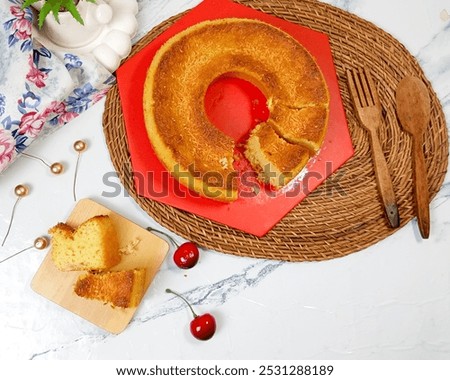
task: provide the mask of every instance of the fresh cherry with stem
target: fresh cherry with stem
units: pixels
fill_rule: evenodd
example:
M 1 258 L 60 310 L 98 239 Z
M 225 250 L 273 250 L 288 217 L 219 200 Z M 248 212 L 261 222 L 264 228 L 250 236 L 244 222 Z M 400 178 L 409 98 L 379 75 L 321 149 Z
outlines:
M 185 269 L 189 269 L 193 267 L 197 264 L 199 257 L 199 250 L 196 244 L 192 242 L 186 242 L 180 245 L 169 235 L 162 231 L 149 227 L 146 229 L 151 232 L 156 232 L 162 234 L 167 237 L 172 244 L 177 247 L 173 255 L 173 259 L 176 265 L 180 268 Z
M 188 301 L 184 297 L 170 289 L 166 289 L 166 293 L 171 293 L 180 298 L 187 304 L 190 309 L 192 313 L 194 318 L 190 324 L 190 330 L 192 335 L 196 338 L 203 341 L 208 340 L 213 336 L 216 330 L 216 323 L 215 319 L 212 315 L 208 313 L 200 315 L 197 315 Z

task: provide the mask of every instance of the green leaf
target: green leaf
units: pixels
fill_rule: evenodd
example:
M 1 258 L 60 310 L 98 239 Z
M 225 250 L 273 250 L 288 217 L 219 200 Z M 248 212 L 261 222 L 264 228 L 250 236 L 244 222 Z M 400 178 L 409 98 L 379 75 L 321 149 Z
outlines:
M 38 24 L 39 28 L 42 28 L 44 21 L 47 16 L 52 9 L 52 6 L 49 4 L 51 3 L 46 2 L 43 6 L 40 11 L 39 16 Z
M 77 21 L 81 24 L 84 25 L 84 22 L 76 7 L 73 2 L 73 0 L 66 0 L 64 3 L 64 7 L 69 11 L 76 21 Z
M 77 21 L 84 26 L 84 22 L 76 7 L 73 0 L 45 0 L 44 4 L 39 13 L 39 17 L 38 22 L 39 28 L 42 28 L 44 21 L 51 11 L 56 21 L 59 23 L 59 12 L 62 7 L 66 9 L 74 18 Z M 40 0 L 25 0 L 22 6 L 24 8 L 29 6 L 39 1 Z M 86 1 L 92 3 L 96 3 L 96 0 L 79 0 L 82 1 Z
M 60 4 L 55 4 L 57 3 L 53 4 L 51 9 L 54 17 L 57 22 L 59 23 L 59 14 Z

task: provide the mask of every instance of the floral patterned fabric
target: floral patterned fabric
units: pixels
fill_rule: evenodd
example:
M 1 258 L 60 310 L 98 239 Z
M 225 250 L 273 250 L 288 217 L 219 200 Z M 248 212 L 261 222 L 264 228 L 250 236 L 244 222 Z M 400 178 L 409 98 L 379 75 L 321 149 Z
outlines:
M 0 0 L 0 173 L 6 169 L 10 164 L 36 140 L 64 125 L 104 97 L 108 90 L 115 81 L 114 77 L 90 55 L 80 56 L 61 51 L 51 51 L 32 39 L 33 12 L 29 9 L 22 9 L 23 0 Z

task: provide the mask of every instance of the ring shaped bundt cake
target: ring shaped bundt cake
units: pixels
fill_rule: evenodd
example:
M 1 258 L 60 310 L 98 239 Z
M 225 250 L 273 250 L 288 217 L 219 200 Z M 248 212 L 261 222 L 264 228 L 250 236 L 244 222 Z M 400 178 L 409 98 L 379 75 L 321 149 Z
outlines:
M 291 181 L 303 168 L 311 156 L 317 153 L 324 139 L 328 123 L 329 105 L 329 93 L 323 76 L 315 60 L 304 47 L 288 34 L 273 26 L 257 20 L 230 18 L 202 22 L 187 29 L 168 40 L 157 52 L 148 70 L 144 88 L 143 104 L 145 121 L 148 135 L 157 156 L 166 168 L 183 184 L 206 197 L 226 202 L 238 199 L 238 190 L 235 179 L 238 175 L 234 167 L 234 157 L 235 141 L 213 125 L 206 114 L 204 100 L 208 87 L 217 79 L 224 76 L 233 76 L 249 81 L 260 89 L 266 97 L 270 116 L 267 121 L 256 126 L 250 133 L 244 154 L 262 180 L 278 189 Z

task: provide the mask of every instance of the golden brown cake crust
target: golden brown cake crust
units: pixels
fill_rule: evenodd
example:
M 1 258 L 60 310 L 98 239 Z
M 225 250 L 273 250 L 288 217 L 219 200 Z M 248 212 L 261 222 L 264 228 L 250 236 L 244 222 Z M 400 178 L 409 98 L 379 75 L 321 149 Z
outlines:
M 271 122 L 277 133 L 290 143 L 304 145 L 313 152 L 317 152 L 320 148 L 326 133 L 324 126 L 328 124 L 328 117 L 329 113 L 327 107 L 322 105 L 308 106 L 300 108 L 288 107 L 279 104 L 274 107 L 271 113 Z
M 114 306 L 124 308 L 137 307 L 143 295 L 145 274 L 145 268 L 139 269 L 101 273 L 89 273 L 80 276 L 75 285 L 74 290 L 77 295 L 84 298 L 103 301 L 111 304 Z
M 51 228 L 48 232 L 51 234 L 53 234 L 59 231 L 63 233 L 71 234 L 75 231 L 73 228 L 66 224 L 61 222 L 62 223 L 59 223 L 55 226 Z
M 192 174 L 190 178 L 178 178 L 183 184 L 208 197 L 206 185 L 202 179 L 208 172 L 218 173 L 224 178 L 230 178 L 234 173 L 233 163 L 234 141 L 214 126 L 207 117 L 204 105 L 204 98 L 209 85 L 220 76 L 227 75 L 239 77 L 255 84 L 266 96 L 270 111 L 275 111 L 277 131 L 283 139 L 286 130 L 296 138 L 286 140 L 318 150 L 323 141 L 328 121 L 329 95 L 324 78 L 316 62 L 307 50 L 288 34 L 273 26 L 256 20 L 230 18 L 203 22 L 188 28 L 167 41 L 156 54 L 148 71 L 144 87 L 143 106 L 148 135 L 157 156 L 171 173 L 175 167 Z M 320 118 L 316 117 L 311 133 L 306 126 L 292 131 L 292 124 L 284 122 L 293 118 L 282 114 L 291 108 L 301 109 L 305 107 L 318 108 L 326 113 Z M 238 195 L 233 181 L 226 181 L 215 189 L 219 192 L 218 200 L 233 201 Z M 192 173 L 191 166 L 199 173 L 197 179 Z M 287 107 L 273 108 L 278 104 L 282 104 Z M 304 157 L 298 157 L 296 162 L 302 161 Z

